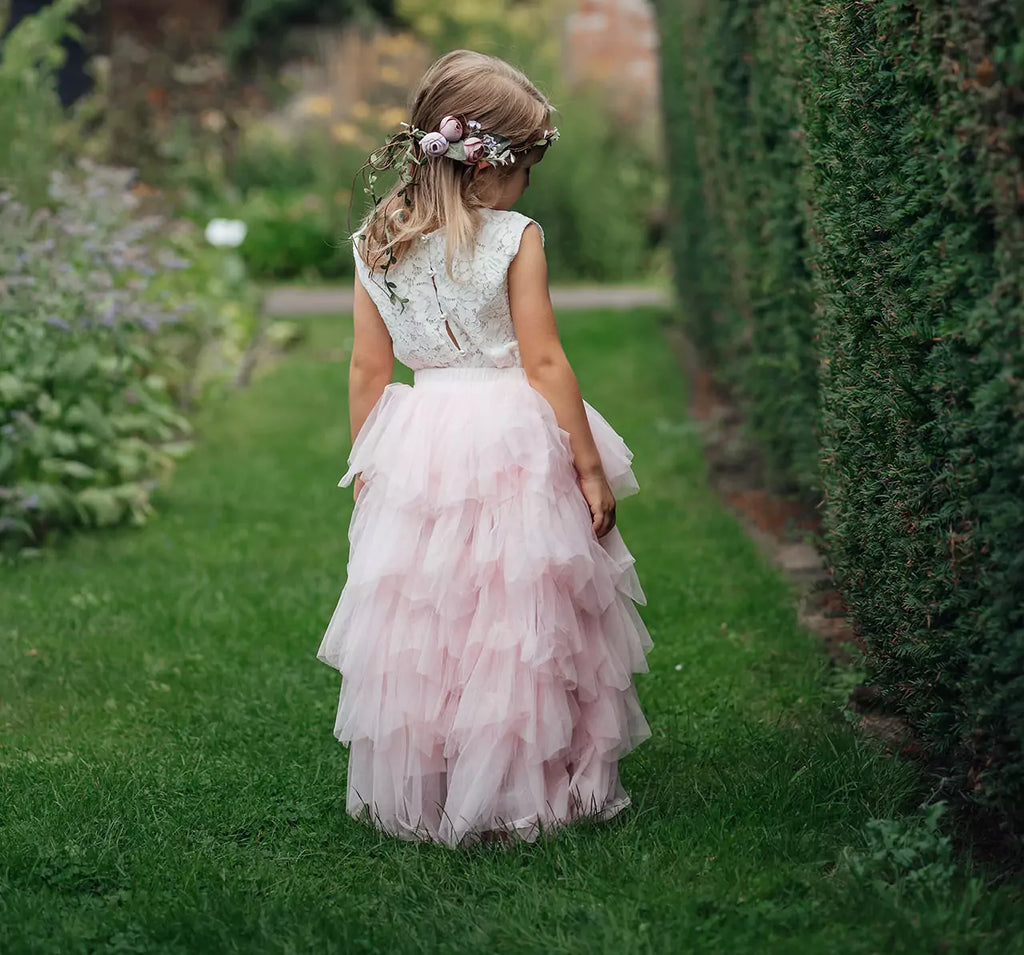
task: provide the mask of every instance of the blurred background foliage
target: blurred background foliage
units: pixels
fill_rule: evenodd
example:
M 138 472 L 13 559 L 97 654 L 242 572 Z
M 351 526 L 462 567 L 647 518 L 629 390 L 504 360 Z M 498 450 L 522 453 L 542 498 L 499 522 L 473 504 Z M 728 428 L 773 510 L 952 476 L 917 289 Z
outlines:
M 829 560 L 866 644 L 874 682 L 889 705 L 905 715 L 922 741 L 943 791 L 990 819 L 999 838 L 1024 836 L 1024 354 L 1024 16 L 1019 5 L 993 0 L 925 4 L 904 0 L 832 5 L 806 0 L 665 0 L 657 5 L 663 46 L 663 97 L 668 145 L 674 273 L 688 331 L 717 375 L 738 396 L 771 463 L 775 482 L 822 502 Z
M 278 60 L 283 54 L 289 30 L 297 26 L 330 25 L 349 22 L 371 27 L 380 22 L 388 22 L 394 19 L 394 0 L 242 0 L 230 7 L 232 16 L 223 38 L 223 51 L 235 63 L 251 63 L 257 57 Z
M 566 26 L 575 5 L 567 0 L 496 0 L 438 5 L 417 1 L 315 3 L 299 0 L 250 0 L 242 4 L 199 4 L 195 21 L 181 3 L 163 22 L 164 32 L 152 36 L 131 20 L 111 22 L 112 39 L 96 64 L 92 114 L 92 153 L 138 167 L 147 182 L 168 192 L 178 207 L 199 222 L 215 214 L 242 217 L 251 229 L 242 252 L 255 279 L 350 280 L 349 227 L 366 211 L 361 186 L 352 197 L 353 179 L 369 152 L 406 118 L 410 90 L 434 56 L 461 45 L 502 55 L 526 70 L 556 102 L 565 139 L 550 155 L 522 209 L 542 219 L 553 238 L 551 270 L 555 281 L 624 281 L 663 277 L 668 266 L 662 243 L 664 184 L 655 102 L 620 101 L 608 95 L 614 77 L 573 76 L 566 68 Z
M 448 49 L 465 45 L 501 55 L 523 67 L 557 103 L 563 137 L 536 177 L 522 208 L 545 224 L 552 275 L 556 281 L 617 281 L 655 278 L 667 265 L 661 242 L 664 191 L 653 70 L 641 101 L 613 76 L 571 70 L 569 32 L 575 5 L 567 0 L 458 0 L 443 7 L 415 0 L 179 0 L 172 6 L 153 0 L 0 0 L 0 220 L 0 550 L 28 555 L 62 530 L 147 521 L 152 491 L 189 447 L 193 410 L 231 385 L 246 382 L 260 356 L 289 341 L 297 329 L 283 322 L 268 326 L 261 314 L 261 282 L 352 280 L 349 233 L 366 209 L 366 196 L 352 182 L 367 155 L 405 120 L 408 93 L 432 58 Z M 242 220 L 246 235 L 238 248 L 215 247 L 204 239 L 204 227 L 214 217 Z

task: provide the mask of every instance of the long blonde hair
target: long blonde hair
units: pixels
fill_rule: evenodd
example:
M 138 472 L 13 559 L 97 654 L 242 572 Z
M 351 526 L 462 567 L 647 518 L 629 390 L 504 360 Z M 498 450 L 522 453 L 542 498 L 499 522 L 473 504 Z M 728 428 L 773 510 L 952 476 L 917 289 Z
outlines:
M 416 238 L 445 226 L 446 230 L 446 257 L 449 273 L 455 257 L 473 246 L 480 224 L 480 211 L 504 175 L 517 167 L 498 166 L 476 177 L 474 167 L 441 156 L 415 167 L 412 183 L 399 181 L 366 216 L 361 225 L 360 254 L 372 271 L 398 263 Z M 514 145 L 534 143 L 545 135 L 554 107 L 523 73 L 500 58 L 468 50 L 455 50 L 438 59 L 425 73 L 411 99 L 411 126 L 424 130 L 436 130 L 444 116 L 461 116 L 479 122 L 483 131 L 506 137 Z

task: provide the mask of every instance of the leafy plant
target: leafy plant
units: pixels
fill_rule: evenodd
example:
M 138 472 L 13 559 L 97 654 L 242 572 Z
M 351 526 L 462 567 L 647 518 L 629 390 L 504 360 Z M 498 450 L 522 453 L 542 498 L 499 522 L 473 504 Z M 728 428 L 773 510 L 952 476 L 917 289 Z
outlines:
M 262 278 L 313 277 L 323 279 L 353 276 L 352 251 L 347 240 L 346 206 L 340 199 L 331 201 L 313 192 L 277 194 L 266 191 L 252 193 L 239 207 L 239 215 L 248 223 L 249 231 L 241 253 L 251 273 Z
M 577 96 L 555 120 L 563 133 L 531 175 L 531 185 L 515 208 L 537 219 L 545 229 L 548 264 L 555 281 L 584 280 L 599 282 L 634 280 L 653 274 L 658 268 L 656 217 L 663 202 L 662 171 L 652 144 L 643 142 L 634 130 L 625 135 L 597 102 Z
M 64 174 L 54 173 L 51 195 L 58 208 L 33 212 L 6 193 L 0 201 L 0 273 L 4 274 L 0 311 L 0 541 L 22 545 L 55 527 L 111 525 L 125 521 L 141 523 L 149 513 L 149 494 L 156 480 L 168 471 L 189 430 L 187 421 L 174 408 L 156 345 L 161 328 L 179 320 L 181 314 L 168 303 L 154 302 L 141 293 L 157 264 L 143 241 L 149 224 L 124 220 L 110 176 L 94 175 L 81 197 Z M 77 214 L 87 203 L 98 215 L 90 221 Z
M 49 531 L 61 528 L 144 522 L 150 512 L 150 493 L 188 446 L 189 424 L 181 409 L 192 404 L 205 383 L 236 371 L 256 330 L 254 304 L 236 282 L 218 274 L 218 250 L 204 249 L 192 230 L 180 225 L 169 230 L 160 215 L 145 215 L 130 187 L 132 172 L 82 163 L 76 173 L 53 172 L 49 194 L 52 207 L 34 211 L 7 192 L 0 197 L 0 494 L 0 542 L 16 549 L 42 540 Z
M 940 823 L 947 809 L 944 803 L 938 802 L 927 806 L 921 815 L 896 819 L 870 819 L 863 828 L 863 846 L 845 848 L 841 858 L 840 871 L 844 870 L 862 884 L 877 892 L 898 897 L 908 902 L 932 900 L 950 893 L 956 871 L 951 838 L 941 831 Z
M 59 128 L 64 118 L 56 93 L 55 73 L 64 61 L 65 55 L 61 42 L 64 37 L 75 35 L 76 29 L 69 18 L 86 4 L 87 0 L 54 0 L 32 16 L 24 18 L 4 37 L 0 46 L 0 188 L 15 189 L 22 199 L 36 205 L 45 201 L 50 170 L 63 162 L 59 144 Z

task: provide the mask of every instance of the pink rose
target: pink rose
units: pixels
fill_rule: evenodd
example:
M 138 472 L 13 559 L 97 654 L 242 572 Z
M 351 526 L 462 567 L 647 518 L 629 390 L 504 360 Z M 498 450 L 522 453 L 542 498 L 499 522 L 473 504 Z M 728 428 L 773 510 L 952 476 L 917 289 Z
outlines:
M 424 135 L 420 142 L 420 149 L 427 155 L 433 157 L 438 157 L 444 155 L 448 148 L 449 142 L 447 138 L 439 132 L 432 132 Z
M 440 122 L 439 131 L 445 138 L 448 142 L 455 142 L 461 139 L 463 135 L 463 126 L 460 120 L 453 116 L 447 116 Z
M 484 142 L 478 137 L 469 137 L 463 141 L 463 145 L 465 152 L 465 158 L 467 162 L 476 162 L 481 159 L 484 153 Z

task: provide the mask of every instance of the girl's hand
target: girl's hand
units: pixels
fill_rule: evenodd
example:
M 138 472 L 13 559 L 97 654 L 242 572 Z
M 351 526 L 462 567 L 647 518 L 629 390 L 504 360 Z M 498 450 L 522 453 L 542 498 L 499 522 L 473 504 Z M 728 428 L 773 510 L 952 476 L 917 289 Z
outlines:
M 353 498 L 354 502 L 358 500 L 358 496 L 365 485 L 365 481 L 361 477 L 361 475 L 356 475 L 353 484 Z
M 597 537 L 601 537 L 608 533 L 615 526 L 616 518 L 616 502 L 612 491 L 603 473 L 592 475 L 580 475 L 580 486 L 591 512 L 593 520 L 593 529 Z

